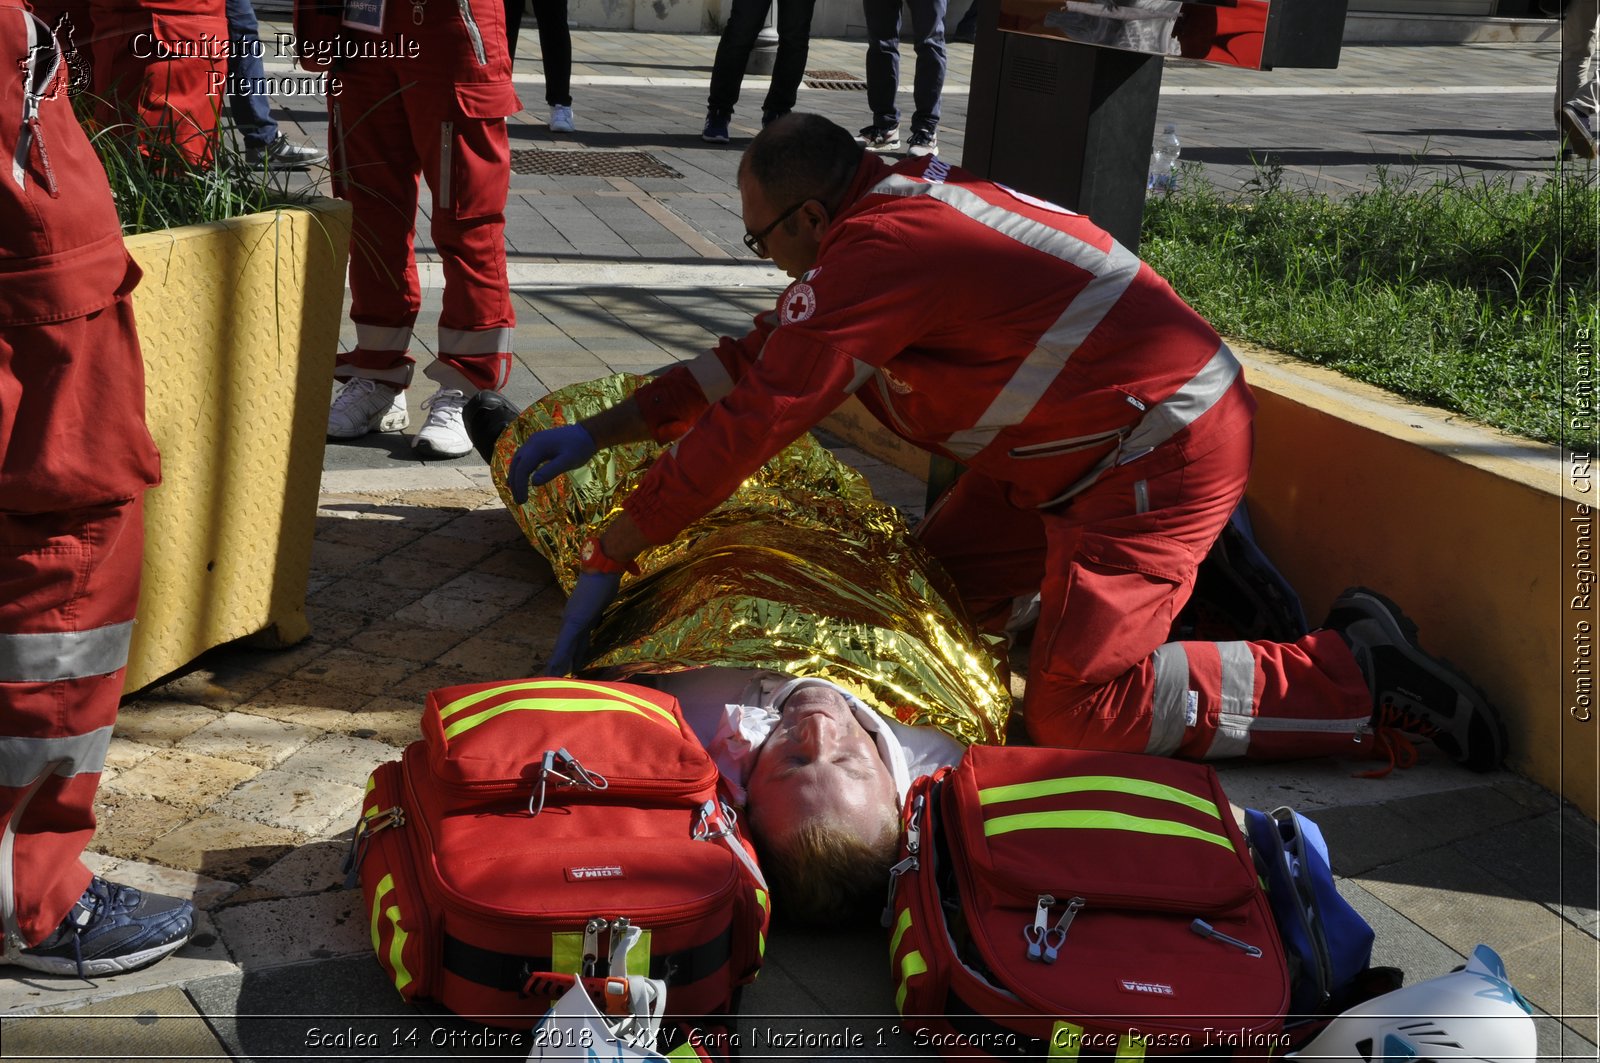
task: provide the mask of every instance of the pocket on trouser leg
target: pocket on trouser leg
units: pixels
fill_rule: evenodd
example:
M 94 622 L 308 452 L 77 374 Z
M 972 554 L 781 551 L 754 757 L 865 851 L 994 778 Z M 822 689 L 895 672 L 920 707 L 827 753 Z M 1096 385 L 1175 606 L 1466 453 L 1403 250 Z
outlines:
M 506 117 L 520 110 L 520 103 L 509 83 L 463 83 L 455 87 L 455 109 L 441 126 L 438 197 L 440 207 L 449 211 L 456 219 L 490 218 L 503 215 L 509 190 L 510 154 Z
M 1142 751 L 1148 735 L 1149 657 L 1167 639 L 1172 619 L 1192 590 L 1197 563 L 1187 545 L 1163 535 L 1082 533 L 1064 570 L 1051 564 L 1045 583 L 1039 634 L 1035 640 L 1024 711 L 1028 732 L 1035 743 L 1077 747 Z
M 1089 684 L 1108 683 L 1141 662 L 1167 639 L 1173 616 L 1192 590 L 1197 563 L 1188 546 L 1166 536 L 1083 533 L 1063 576 L 1052 565 L 1045 582 L 1042 620 L 1050 623 L 1041 646 L 1036 640 L 1035 657 L 1037 665 L 1063 679 Z

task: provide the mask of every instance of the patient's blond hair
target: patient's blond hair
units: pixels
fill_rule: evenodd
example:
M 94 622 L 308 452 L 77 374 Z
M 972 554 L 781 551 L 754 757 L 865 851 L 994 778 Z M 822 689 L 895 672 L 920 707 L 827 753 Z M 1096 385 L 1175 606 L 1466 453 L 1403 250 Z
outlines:
M 899 840 L 898 816 L 889 809 L 874 839 L 866 839 L 823 816 L 804 821 L 786 836 L 769 835 L 761 829 L 760 817 L 752 807 L 749 818 L 762 868 L 771 888 L 776 916 L 811 925 L 834 925 L 878 918 L 885 903 L 889 870 L 896 860 Z

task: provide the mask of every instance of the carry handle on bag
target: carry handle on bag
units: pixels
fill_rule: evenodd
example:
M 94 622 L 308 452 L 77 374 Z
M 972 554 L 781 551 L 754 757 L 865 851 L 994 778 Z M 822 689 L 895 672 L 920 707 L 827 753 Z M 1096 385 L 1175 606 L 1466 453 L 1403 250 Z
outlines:
M 1332 873 L 1326 844 L 1317 824 L 1286 806 L 1267 813 L 1246 809 L 1244 827 L 1267 885 L 1272 910 L 1288 955 L 1292 989 L 1290 1009 L 1294 1015 L 1307 1016 L 1322 1013 L 1354 987 L 1369 968 L 1375 935 L 1371 927 L 1339 894 Z

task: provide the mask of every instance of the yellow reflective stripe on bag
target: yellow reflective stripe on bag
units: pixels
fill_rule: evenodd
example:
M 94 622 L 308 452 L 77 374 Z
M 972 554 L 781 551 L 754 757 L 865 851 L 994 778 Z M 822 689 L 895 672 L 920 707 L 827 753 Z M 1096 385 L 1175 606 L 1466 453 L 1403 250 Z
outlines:
M 1084 830 L 1111 830 L 1189 838 L 1218 845 L 1231 852 L 1235 849 L 1227 837 L 1175 821 L 1152 819 L 1107 811 L 1059 811 L 1017 814 L 985 820 L 984 835 L 989 837 L 1021 830 L 1071 829 Z
M 909 908 L 904 908 L 900 912 L 892 937 L 889 949 L 891 957 L 891 963 L 893 963 L 893 957 L 898 950 L 901 940 L 912 924 L 912 916 Z
M 607 696 L 605 700 L 629 704 L 651 714 L 677 730 L 678 724 L 670 712 L 655 703 L 615 687 L 601 684 L 588 684 L 580 679 L 536 679 L 526 682 L 486 687 L 438 707 L 438 721 L 441 725 L 453 715 L 506 693 L 524 692 L 533 693 L 580 690 Z M 573 701 L 569 698 L 561 698 L 580 712 L 589 701 Z
M 1118 1044 L 1114 1059 L 1118 1061 L 1131 1061 L 1144 1060 L 1146 1053 L 1146 1040 L 1133 1033 L 1129 1032 L 1118 1039 Z
M 385 907 L 384 901 L 395 885 L 392 875 L 385 875 L 376 888 L 371 913 L 371 936 L 374 952 L 383 957 L 380 935 L 382 920 L 386 918 L 393 927 L 388 958 L 396 989 L 401 991 L 413 980 L 405 966 L 403 959 L 404 947 L 409 936 L 399 923 L 402 917 L 398 904 Z
M 903 1014 L 905 998 L 908 991 L 910 979 L 926 972 L 928 968 L 926 962 L 919 951 L 914 950 L 905 956 L 900 965 L 901 971 L 895 997 L 896 1010 Z
M 534 684 L 509 684 L 470 694 L 438 709 L 438 721 L 447 741 L 506 712 L 627 712 L 666 725 L 677 733 L 678 723 L 672 713 L 651 702 L 614 688 L 588 684 L 575 684 L 569 680 L 548 680 Z M 535 693 L 560 690 L 567 695 L 575 688 L 604 694 L 606 698 L 574 698 L 570 696 L 551 696 L 547 698 L 518 698 L 449 722 L 450 718 L 496 696 L 522 692 Z
M 977 791 L 980 805 L 987 806 L 991 804 L 1071 793 L 1090 792 L 1116 792 L 1178 803 L 1220 819 L 1220 811 L 1214 801 L 1173 786 L 1141 779 L 1113 776 L 1075 776 L 990 787 Z
M 1059 1019 L 1053 1026 L 1046 1052 L 1046 1059 L 1078 1059 L 1081 1053 L 1084 1031 L 1082 1026 Z

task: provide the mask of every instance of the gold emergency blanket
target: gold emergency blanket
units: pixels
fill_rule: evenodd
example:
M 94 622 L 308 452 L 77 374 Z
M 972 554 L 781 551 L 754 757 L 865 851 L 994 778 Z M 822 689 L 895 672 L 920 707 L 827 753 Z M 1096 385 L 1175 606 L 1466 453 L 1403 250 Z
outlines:
M 1002 743 L 1011 700 L 992 656 L 956 601 L 943 570 L 909 534 L 898 512 L 873 498 L 863 478 L 806 435 L 780 453 L 720 506 L 670 543 L 639 555 L 640 577 L 624 577 L 621 592 L 594 632 L 585 672 L 614 678 L 714 665 L 772 670 L 830 679 L 880 711 L 909 724 L 930 724 L 965 742 Z M 602 529 L 663 448 L 651 442 L 603 450 L 588 465 L 531 490 L 525 506 L 515 505 L 505 482 L 515 448 L 535 431 L 580 420 L 622 400 L 645 380 L 620 375 L 561 389 L 530 408 L 499 439 L 491 466 L 499 493 L 534 547 L 550 562 L 558 580 L 569 593 L 577 578 L 579 550 L 586 538 Z

